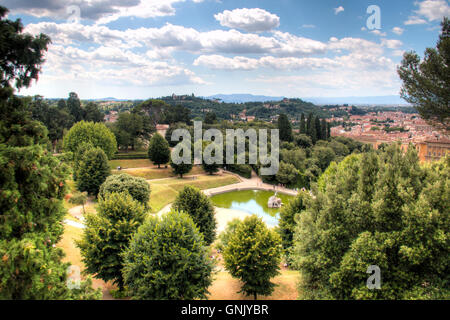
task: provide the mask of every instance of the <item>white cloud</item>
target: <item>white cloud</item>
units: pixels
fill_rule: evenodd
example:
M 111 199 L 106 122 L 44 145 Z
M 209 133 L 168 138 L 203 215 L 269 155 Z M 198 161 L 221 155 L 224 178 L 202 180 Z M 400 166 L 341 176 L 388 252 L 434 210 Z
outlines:
M 328 58 L 293 58 L 295 57 L 282 58 L 270 56 L 266 56 L 258 59 L 250 58 L 239 56 L 231 58 L 218 55 L 202 55 L 195 60 L 193 64 L 196 66 L 202 66 L 218 70 L 241 70 L 245 71 L 254 70 L 261 68 L 269 68 L 279 70 L 289 70 L 308 69 L 308 70 L 333 67 L 338 65 L 338 63 Z
M 405 25 L 409 25 L 426 24 L 428 19 L 428 22 L 439 20 L 446 16 L 450 16 L 450 7 L 447 0 L 425 0 L 421 2 L 415 2 L 415 5 L 419 7 L 418 10 L 413 11 L 415 14 L 409 17 L 404 23 Z
M 175 9 L 172 4 L 187 1 L 185 0 L 74 0 L 41 0 L 37 1 L 17 0 L 3 0 L 2 4 L 8 8 L 15 14 L 25 14 L 40 17 L 45 17 L 62 20 L 67 19 L 73 14 L 67 9 L 71 6 L 77 6 L 80 10 L 80 18 L 95 21 L 100 24 L 104 24 L 118 19 L 122 17 L 133 17 L 148 18 L 175 15 Z M 199 4 L 202 0 L 191 0 Z
M 398 35 L 402 35 L 404 31 L 404 29 L 399 27 L 394 27 L 392 30 L 392 32 Z
M 450 16 L 450 7 L 446 0 L 426 0 L 419 3 L 418 2 L 419 8 L 416 13 L 428 19 L 428 21 L 432 21 L 441 20 L 445 16 Z
M 338 15 L 339 13 L 344 11 L 344 7 L 340 6 L 336 8 L 334 8 L 335 15 Z
M 276 28 L 280 25 L 280 18 L 276 15 L 259 8 L 255 8 L 251 9 L 244 8 L 242 9 L 237 9 L 230 11 L 226 10 L 221 13 L 214 15 L 215 19 L 220 22 L 221 25 L 231 28 L 240 29 L 249 32 L 260 32 L 269 31 Z
M 390 49 L 396 49 L 400 48 L 403 44 L 402 41 L 393 39 L 382 39 L 381 41 L 382 45 Z
M 376 29 L 369 32 L 378 36 L 385 37 L 387 34 L 384 32 L 380 32 L 382 31 Z

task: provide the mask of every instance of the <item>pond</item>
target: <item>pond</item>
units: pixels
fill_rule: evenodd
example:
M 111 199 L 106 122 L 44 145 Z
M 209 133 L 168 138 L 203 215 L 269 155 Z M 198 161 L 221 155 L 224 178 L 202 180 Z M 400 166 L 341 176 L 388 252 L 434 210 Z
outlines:
M 264 222 L 269 226 L 273 227 L 278 225 L 279 213 L 281 209 L 272 209 L 267 206 L 269 198 L 274 195 L 274 191 L 246 190 L 236 191 L 215 195 L 211 197 L 213 204 L 218 207 L 242 211 L 251 214 L 255 214 L 263 219 Z M 287 203 L 295 197 L 285 194 L 279 193 L 277 195 L 282 201 L 283 205 L 289 204 Z

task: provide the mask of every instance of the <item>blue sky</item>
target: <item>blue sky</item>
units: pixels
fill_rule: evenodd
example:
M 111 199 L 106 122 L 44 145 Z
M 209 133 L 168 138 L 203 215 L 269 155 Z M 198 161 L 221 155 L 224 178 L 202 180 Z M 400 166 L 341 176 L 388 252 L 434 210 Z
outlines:
M 28 32 L 35 34 L 42 32 L 48 34 L 52 39 L 40 79 L 20 94 L 40 94 L 46 97 L 67 97 L 70 91 L 76 91 L 81 98 L 145 98 L 176 94 L 193 93 L 199 96 L 238 93 L 294 97 L 329 97 L 397 95 L 401 84 L 395 71 L 404 51 L 414 50 L 422 55 L 425 48 L 435 46 L 439 33 L 439 25 L 443 16 L 450 16 L 449 0 L 390 1 L 386 0 L 322 0 L 318 1 L 298 0 L 267 1 L 263 0 L 83 0 L 0 0 L 0 4 L 10 9 L 9 19 L 21 18 Z M 380 29 L 370 29 L 366 22 L 372 15 L 366 11 L 372 4 L 380 9 Z

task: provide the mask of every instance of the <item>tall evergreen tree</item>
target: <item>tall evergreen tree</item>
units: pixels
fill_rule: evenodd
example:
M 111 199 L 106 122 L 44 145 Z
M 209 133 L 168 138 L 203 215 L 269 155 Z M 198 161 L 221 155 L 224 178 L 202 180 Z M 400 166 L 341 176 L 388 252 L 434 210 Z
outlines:
M 66 103 L 67 107 L 68 107 L 69 111 L 74 118 L 75 122 L 83 121 L 84 117 L 84 110 L 81 106 L 81 102 L 78 96 L 75 92 L 71 92 L 70 94 L 69 92 L 69 97 Z
M 16 88 L 27 87 L 33 79 L 37 79 L 47 46 L 50 40 L 45 34 L 34 36 L 22 33 L 23 27 L 20 20 L 13 21 L 5 19 L 8 10 L 0 5 L 0 111 L 2 115 L 0 119 L 0 240 L 0 299 L 88 299 L 99 298 L 100 292 L 91 290 L 90 282 L 83 282 L 72 290 L 68 286 L 67 263 L 62 263 L 63 251 L 55 246 L 63 232 L 62 220 L 66 213 L 62 201 L 66 191 L 65 181 L 68 175 L 68 167 L 46 151 L 47 133 L 44 125 L 30 119 L 30 110 L 26 99 L 20 99 L 13 94 L 11 83 L 15 83 Z
M 150 160 L 160 168 L 160 165 L 168 163 L 170 159 L 170 150 L 169 143 L 159 133 L 155 133 L 152 137 L 149 143 L 148 152 L 148 156 Z
M 300 133 L 302 134 L 306 134 L 306 122 L 304 113 L 302 113 L 300 123 Z
M 281 141 L 285 141 L 290 142 L 293 140 L 292 127 L 290 122 L 286 114 L 280 114 L 278 120 L 277 128 L 279 129 L 279 136 Z

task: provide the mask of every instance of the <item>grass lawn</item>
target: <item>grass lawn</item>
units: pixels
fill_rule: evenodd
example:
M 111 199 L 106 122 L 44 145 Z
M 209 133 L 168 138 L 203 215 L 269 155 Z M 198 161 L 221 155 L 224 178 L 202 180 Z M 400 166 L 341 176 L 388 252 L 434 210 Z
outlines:
M 64 233 L 62 238 L 56 247 L 62 248 L 66 254 L 66 255 L 63 259 L 64 262 L 69 262 L 73 265 L 78 266 L 82 270 L 84 269 L 84 265 L 81 260 L 81 255 L 79 249 L 75 245 L 74 241 L 79 240 L 82 236 L 83 231 L 82 229 L 67 225 L 64 225 Z
M 150 203 L 151 212 L 156 213 L 168 204 L 174 201 L 178 192 L 182 190 L 187 185 L 191 185 L 202 190 L 238 183 L 239 179 L 232 175 L 225 174 L 221 176 L 199 176 L 194 180 L 191 178 L 185 178 L 181 179 L 177 178 L 172 178 L 163 180 L 151 181 L 149 183 L 151 187 Z
M 158 169 L 155 165 L 151 168 L 144 168 L 125 170 L 121 171 L 113 170 L 112 172 L 113 174 L 126 173 L 137 177 L 141 177 L 147 180 L 161 179 L 175 177 L 177 176 L 172 172 L 172 168 L 168 167 L 169 168 L 164 168 Z M 194 166 L 190 173 L 186 176 L 198 175 L 201 174 L 205 174 L 205 173 L 201 166 Z M 135 159 L 131 161 L 136 161 Z
M 241 290 L 241 285 L 240 281 L 234 278 L 226 271 L 222 271 L 215 275 L 215 279 L 209 289 L 210 294 L 208 296 L 208 300 L 253 300 L 252 296 L 247 297 L 242 293 L 237 293 Z M 280 275 L 271 280 L 277 285 L 271 296 L 258 296 L 258 300 L 296 300 L 298 295 L 297 290 L 297 285 L 299 278 L 299 272 L 290 270 L 282 270 Z
M 122 160 L 111 160 L 109 161 L 110 167 L 111 169 L 115 169 L 119 166 L 123 168 L 136 168 L 149 167 L 153 166 L 153 164 L 150 160 L 146 159 L 126 159 Z

